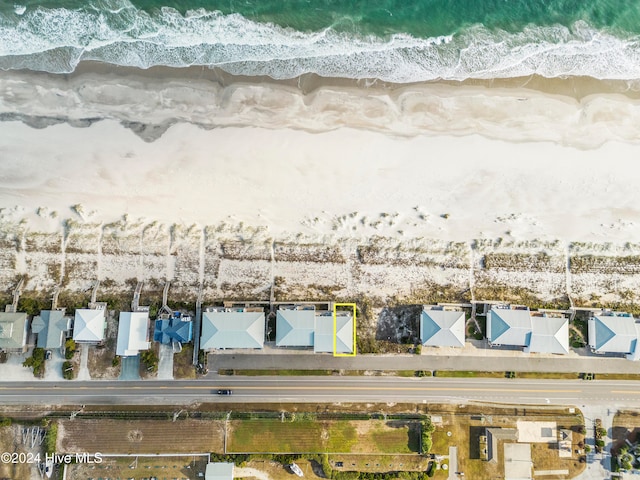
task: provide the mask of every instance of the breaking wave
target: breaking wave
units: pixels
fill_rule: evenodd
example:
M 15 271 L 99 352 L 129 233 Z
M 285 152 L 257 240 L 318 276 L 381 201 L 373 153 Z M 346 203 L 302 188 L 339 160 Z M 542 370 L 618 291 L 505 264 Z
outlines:
M 197 65 L 220 68 L 232 74 L 253 76 L 264 75 L 277 79 L 293 78 L 310 72 L 326 77 L 359 78 L 377 78 L 388 82 L 404 83 L 442 79 L 451 80 L 504 78 L 536 75 L 547 77 L 587 76 L 599 79 L 631 80 L 640 78 L 640 37 L 630 35 L 624 38 L 594 28 L 582 21 L 566 26 L 529 26 L 515 33 L 473 25 L 444 36 L 425 38 L 399 33 L 382 37 L 357 34 L 357 28 L 347 31 L 330 28 L 314 32 L 303 32 L 268 23 L 254 22 L 237 13 L 226 15 L 216 11 L 192 10 L 184 14 L 166 6 L 153 13 L 138 9 L 126 0 L 122 0 L 103 8 L 89 7 L 78 9 L 16 7 L 15 11 L 0 14 L 0 68 L 5 70 L 24 69 L 54 73 L 71 73 L 81 61 L 95 61 L 144 69 L 154 66 L 183 67 Z

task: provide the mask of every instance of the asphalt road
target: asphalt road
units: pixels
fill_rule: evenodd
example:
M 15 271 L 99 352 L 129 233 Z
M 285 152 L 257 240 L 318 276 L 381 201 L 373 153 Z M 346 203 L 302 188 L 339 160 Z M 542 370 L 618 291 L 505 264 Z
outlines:
M 516 404 L 540 404 L 614 406 L 637 406 L 640 401 L 640 393 L 637 382 L 611 381 L 592 381 L 456 378 L 332 377 L 223 377 L 213 380 L 175 381 L 143 381 L 4 382 L 0 382 L 0 404 L 183 404 L 206 401 L 211 402 L 242 403 L 307 402 L 316 403 L 339 402 L 407 402 L 414 403 L 465 402 L 471 401 Z M 217 389 L 232 389 L 233 396 L 217 395 Z

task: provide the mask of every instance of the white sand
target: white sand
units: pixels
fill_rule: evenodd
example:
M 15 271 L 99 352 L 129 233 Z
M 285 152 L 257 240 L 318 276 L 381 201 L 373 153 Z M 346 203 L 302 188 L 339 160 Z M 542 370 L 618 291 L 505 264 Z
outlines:
M 347 128 L 316 134 L 286 129 L 222 128 L 207 131 L 188 124 L 173 125 L 158 141 L 147 143 L 114 121 L 101 121 L 88 128 L 74 128 L 64 124 L 37 130 L 17 122 L 3 122 L 0 142 L 0 205 L 25 207 L 14 214 L 3 211 L 6 218 L 28 216 L 34 223 L 30 229 L 45 228 L 33 214 L 40 206 L 59 213 L 53 224 L 70 215 L 69 206 L 81 203 L 84 219 L 112 221 L 126 212 L 130 217 L 191 224 L 210 225 L 224 222 L 266 226 L 271 234 L 297 233 L 363 237 L 372 234 L 401 237 L 428 237 L 462 241 L 480 237 L 510 235 L 519 239 L 546 238 L 624 242 L 634 240 L 640 233 L 640 171 L 637 145 L 609 142 L 597 149 L 583 150 L 546 143 L 511 143 L 478 137 L 420 136 L 407 139 Z

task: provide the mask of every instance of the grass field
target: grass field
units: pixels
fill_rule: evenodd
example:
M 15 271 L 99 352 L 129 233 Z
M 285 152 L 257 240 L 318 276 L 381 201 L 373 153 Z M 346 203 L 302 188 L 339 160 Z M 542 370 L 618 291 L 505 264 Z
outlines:
M 183 457 L 168 457 L 149 458 L 139 457 L 136 462 L 135 457 L 123 458 L 104 458 L 102 463 L 98 465 L 81 464 L 72 464 L 68 466 L 66 480 L 85 480 L 89 478 L 103 478 L 120 479 L 131 478 L 139 479 L 146 478 L 171 479 L 176 478 L 194 480 L 203 478 L 198 475 L 203 474 L 206 468 L 207 457 L 201 457 L 187 456 Z
M 94 452 L 130 454 L 135 453 L 147 453 L 152 454 L 163 453 L 204 452 L 223 452 L 224 422 L 210 420 L 180 419 L 173 423 L 169 417 L 165 420 L 120 420 L 108 419 L 92 420 L 77 418 L 73 420 L 63 420 L 59 422 L 58 437 L 58 453 Z
M 291 422 L 282 422 L 278 420 L 236 420 L 229 423 L 227 452 L 244 453 L 373 453 L 416 453 L 419 447 L 419 426 L 414 422 L 401 421 L 363 420 L 348 421 L 344 420 L 320 421 L 307 420 Z

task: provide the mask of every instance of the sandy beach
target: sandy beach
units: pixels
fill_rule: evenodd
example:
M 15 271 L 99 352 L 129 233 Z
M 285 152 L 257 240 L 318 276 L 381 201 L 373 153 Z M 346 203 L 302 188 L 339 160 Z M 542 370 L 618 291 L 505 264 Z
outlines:
M 2 131 L 0 138 L 0 199 L 5 251 L 2 262 L 2 290 L 11 289 L 17 275 L 29 273 L 29 288 L 49 289 L 61 281 L 69 289 L 80 289 L 95 276 L 115 282 L 116 290 L 135 277 L 160 282 L 167 278 L 185 286 L 202 285 L 211 296 L 224 297 L 242 288 L 246 295 L 263 296 L 276 277 L 288 278 L 290 295 L 310 295 L 304 284 L 320 285 L 343 297 L 364 292 L 386 296 L 415 292 L 429 285 L 447 285 L 464 290 L 475 277 L 476 288 L 495 284 L 520 285 L 544 300 L 560 298 L 572 283 L 577 297 L 619 300 L 636 290 L 637 277 L 618 270 L 576 271 L 572 282 L 565 271 L 567 255 L 633 256 L 640 229 L 640 172 L 637 161 L 640 107 L 632 95 L 605 93 L 573 96 L 511 86 L 429 84 L 365 88 L 328 82 L 305 91 L 288 82 L 233 82 L 192 77 L 163 79 L 130 71 L 96 72 L 89 69 L 67 77 L 13 72 L 0 75 Z M 503 252 L 512 255 L 548 255 L 552 266 L 523 264 L 474 274 L 473 265 L 482 271 L 485 255 Z M 322 267 L 311 258 L 320 247 L 339 252 L 340 259 Z M 309 246 L 298 261 L 295 253 L 278 258 L 277 244 Z M 360 271 L 361 248 L 376 244 L 376 259 Z

